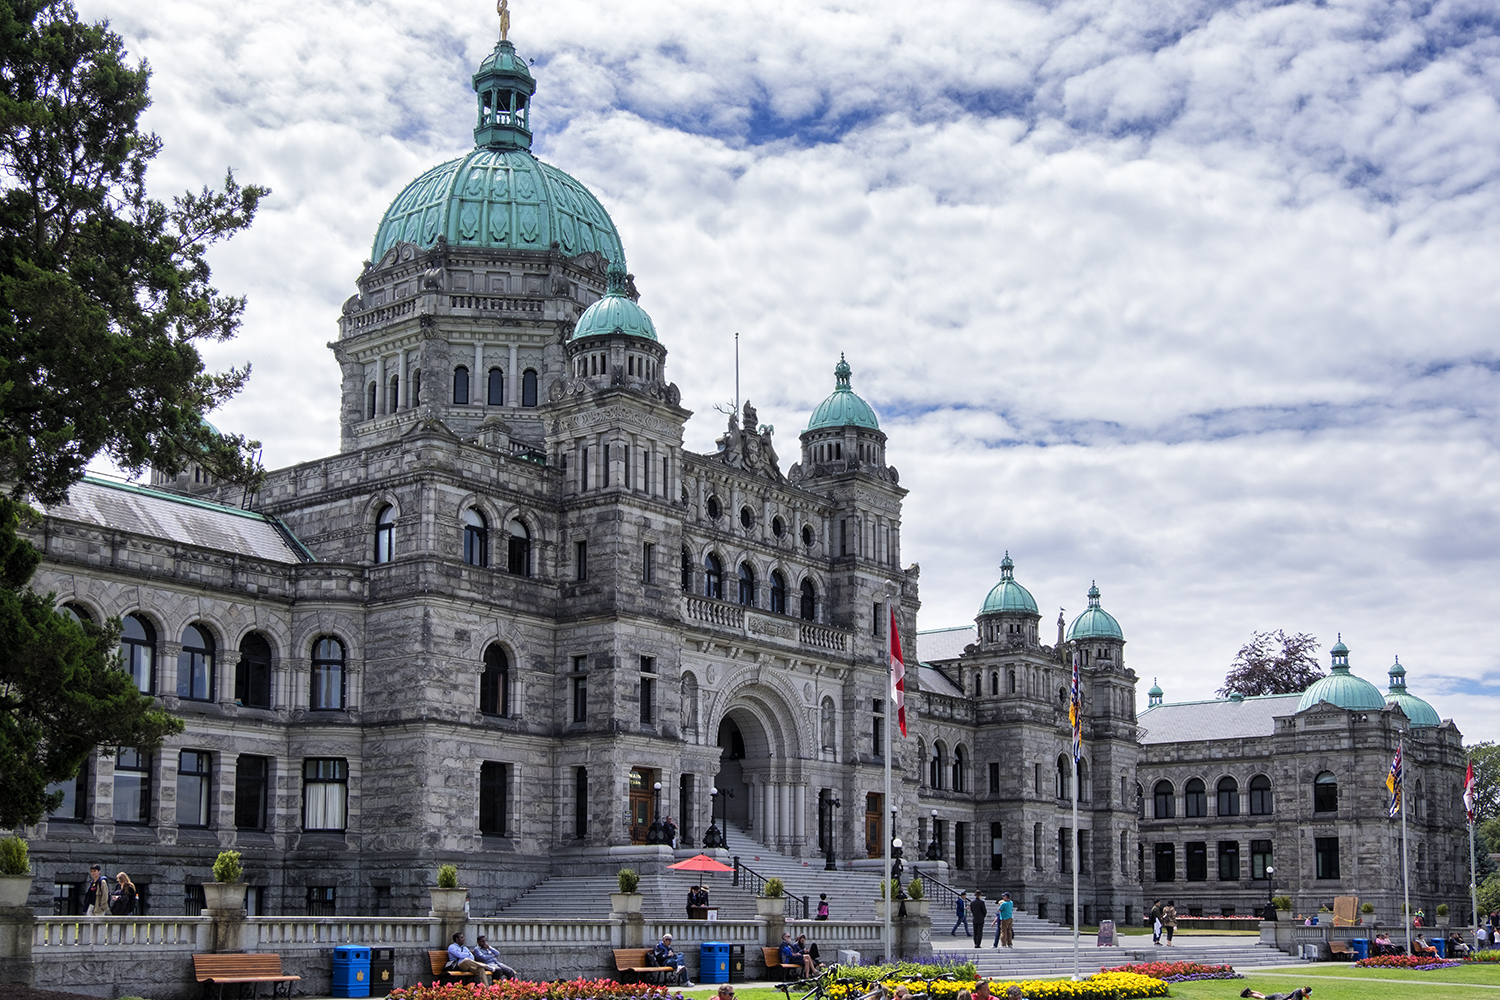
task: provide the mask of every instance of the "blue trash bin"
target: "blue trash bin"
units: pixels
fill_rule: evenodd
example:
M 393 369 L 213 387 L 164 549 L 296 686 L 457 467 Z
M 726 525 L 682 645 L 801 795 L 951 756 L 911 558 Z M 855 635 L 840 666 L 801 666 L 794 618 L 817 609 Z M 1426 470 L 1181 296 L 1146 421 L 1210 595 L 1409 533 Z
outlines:
M 365 946 L 342 945 L 334 948 L 333 956 L 332 993 L 333 997 L 362 998 L 370 996 L 371 949 Z
M 1354 952 L 1356 961 L 1367 959 L 1369 955 L 1370 940 L 1366 939 L 1352 939 L 1350 944 Z
M 698 983 L 727 983 L 729 979 L 729 944 L 722 942 L 702 942 L 700 950 L 700 970 Z
M 1435 938 L 1429 942 L 1437 951 L 1438 958 L 1446 958 L 1446 953 L 1447 941 L 1442 938 Z

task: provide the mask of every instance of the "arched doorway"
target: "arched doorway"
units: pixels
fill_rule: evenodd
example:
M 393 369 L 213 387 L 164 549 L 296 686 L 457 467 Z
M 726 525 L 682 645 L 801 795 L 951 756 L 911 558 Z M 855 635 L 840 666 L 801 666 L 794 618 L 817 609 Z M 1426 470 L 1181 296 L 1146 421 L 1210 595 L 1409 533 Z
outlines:
M 720 790 L 715 815 L 721 819 L 727 816 L 731 841 L 735 831 L 765 845 L 801 855 L 807 835 L 807 779 L 801 770 L 801 741 L 795 727 L 797 715 L 786 697 L 759 684 L 737 691 L 717 724 L 716 743 L 720 750 L 719 769 L 713 784 Z

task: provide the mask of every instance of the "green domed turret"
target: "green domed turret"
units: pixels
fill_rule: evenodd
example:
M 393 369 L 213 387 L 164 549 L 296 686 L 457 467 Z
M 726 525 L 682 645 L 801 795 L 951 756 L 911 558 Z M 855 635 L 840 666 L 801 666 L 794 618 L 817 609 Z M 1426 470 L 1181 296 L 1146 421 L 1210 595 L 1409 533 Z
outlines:
M 1341 642 L 1341 634 L 1339 640 L 1330 651 L 1332 662 L 1332 672 L 1309 686 L 1301 697 L 1296 711 L 1300 712 L 1316 705 L 1320 702 L 1326 702 L 1342 709 L 1354 711 L 1379 711 L 1385 707 L 1385 699 L 1373 684 L 1351 673 L 1348 661 L 1349 649 Z
M 1104 639 L 1124 641 L 1123 633 L 1117 621 L 1100 606 L 1100 590 L 1092 583 L 1088 593 L 1089 607 L 1075 619 L 1068 629 L 1065 637 L 1065 641 Z
M 626 272 L 620 262 L 612 262 L 607 274 L 608 288 L 606 294 L 587 308 L 579 319 L 568 338 L 569 342 L 592 336 L 623 334 L 657 341 L 657 335 L 651 317 L 626 294 Z
M 852 371 L 841 352 L 841 359 L 835 369 L 836 382 L 835 391 L 816 407 L 807 426 L 809 432 L 823 428 L 852 426 L 878 430 L 878 420 L 872 408 L 859 396 L 853 392 L 850 384 Z
M 1014 564 L 1007 551 L 1001 563 L 1002 578 L 988 594 L 980 611 L 981 615 L 995 613 L 1018 613 L 1039 615 L 1038 609 L 1033 597 L 1027 589 L 1013 579 Z
M 1157 682 L 1157 678 L 1153 678 L 1153 685 L 1148 691 L 1148 706 L 1156 706 L 1162 704 L 1164 693 Z
M 1399 706 L 1413 727 L 1435 727 L 1441 725 L 1441 719 L 1437 712 L 1429 703 L 1407 691 L 1405 676 L 1406 672 L 1398 657 L 1388 672 L 1390 682 L 1388 692 L 1385 697 L 1385 703 Z

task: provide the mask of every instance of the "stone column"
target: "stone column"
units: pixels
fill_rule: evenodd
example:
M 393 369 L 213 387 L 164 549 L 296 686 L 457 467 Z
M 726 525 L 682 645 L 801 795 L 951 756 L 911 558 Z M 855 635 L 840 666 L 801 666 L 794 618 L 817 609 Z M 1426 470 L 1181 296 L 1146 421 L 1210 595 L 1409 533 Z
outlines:
M 399 380 L 397 404 L 399 410 L 405 410 L 411 407 L 412 393 L 408 370 L 408 352 L 405 348 L 399 352 Z
M 509 348 L 509 369 L 507 373 L 508 386 L 507 391 L 507 403 L 511 406 L 519 406 L 521 402 L 519 396 L 519 374 L 517 370 L 518 362 L 518 349 L 516 343 L 510 343 Z
M 380 415 L 389 412 L 387 393 L 385 356 L 381 355 L 377 359 L 377 372 L 376 376 L 377 392 L 376 415 Z
M 30 987 L 34 985 L 34 968 L 32 958 L 32 948 L 35 925 L 35 918 L 31 909 L 24 906 L 0 908 L 0 984 L 12 984 Z
M 477 339 L 474 347 L 475 355 L 473 373 L 470 379 L 470 405 L 487 405 L 488 380 L 483 367 L 483 359 L 484 345 L 482 339 Z
M 776 832 L 776 794 L 774 785 L 768 782 L 759 786 L 762 800 L 762 842 L 769 847 L 774 843 Z
M 779 840 L 784 843 L 791 836 L 791 787 L 788 783 L 782 782 L 777 785 L 777 801 L 778 817 L 777 832 Z
M 793 835 L 796 844 L 801 845 L 805 843 L 806 837 L 806 806 L 809 788 L 806 784 L 793 785 L 794 823 Z

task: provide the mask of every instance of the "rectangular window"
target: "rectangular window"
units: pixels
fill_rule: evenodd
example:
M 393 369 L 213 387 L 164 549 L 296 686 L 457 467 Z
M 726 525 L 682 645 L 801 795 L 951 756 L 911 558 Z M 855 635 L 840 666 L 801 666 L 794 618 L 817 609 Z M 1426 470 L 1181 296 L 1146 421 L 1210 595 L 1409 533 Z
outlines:
M 66 820 L 83 821 L 86 817 L 86 809 L 88 786 L 88 762 L 85 760 L 75 778 L 49 784 L 46 789 L 47 795 L 62 793 L 63 799 L 59 806 L 48 814 L 49 821 Z
M 587 722 L 587 674 L 580 674 L 572 677 L 572 718 L 575 723 Z M 582 657 L 577 657 L 574 666 L 575 671 L 583 670 Z
M 988 791 L 992 794 L 997 794 L 1000 790 L 1000 766 L 999 762 L 988 762 Z
M 235 810 L 235 826 L 240 829 L 263 830 L 267 829 L 267 812 L 270 766 L 269 758 L 242 754 L 236 761 Z
M 848 524 L 847 519 L 841 519 L 839 527 L 840 549 L 840 556 L 846 556 L 849 554 L 848 539 Z
M 947 841 L 947 820 L 935 819 L 932 824 L 933 828 L 932 836 L 938 847 L 939 857 L 944 859 L 948 856 Z
M 588 491 L 590 484 L 590 479 L 589 448 L 585 447 L 581 451 L 580 470 L 580 487 L 581 491 Z
M 622 448 L 622 463 L 624 471 L 624 484 L 627 489 L 634 489 L 634 472 L 631 447 L 625 444 Z
M 654 725 L 654 709 L 655 679 L 650 677 L 641 677 L 640 682 L 639 700 L 640 704 L 640 723 L 646 726 Z
M 482 834 L 502 836 L 507 835 L 508 795 L 510 780 L 510 764 L 485 761 L 481 764 L 479 796 L 479 828 Z
M 133 748 L 119 748 L 115 762 L 113 818 L 117 824 L 146 824 L 150 822 L 151 777 L 150 772 L 151 756 Z
M 965 822 L 955 822 L 954 858 L 955 868 L 964 869 L 968 868 L 966 847 L 969 831 L 969 824 Z
M 346 829 L 348 767 L 346 760 L 311 758 L 304 761 L 304 804 L 303 827 L 304 831 L 342 831 Z
M 77 916 L 82 915 L 83 907 L 83 899 L 86 888 L 86 883 L 71 883 L 54 881 L 54 905 L 53 916 Z
M 611 486 L 610 445 L 605 443 L 602 447 L 601 478 L 603 487 Z
M 588 578 L 587 543 L 585 540 L 575 541 L 575 560 L 576 580 L 585 582 Z
M 883 624 L 882 605 L 877 602 L 872 605 L 872 635 L 879 636 L 883 635 Z
M 1266 869 L 1274 866 L 1272 850 L 1272 840 L 1252 840 L 1250 844 L 1251 858 L 1251 878 L 1258 880 L 1267 879 Z
M 242 644 L 240 658 L 235 677 L 235 699 L 241 706 L 255 708 L 271 708 L 271 664 L 268 647 L 260 646 L 247 650 L 247 644 Z M 391 561 L 386 557 L 385 562 Z
M 307 910 L 309 916 L 336 916 L 336 886 L 310 886 L 307 890 Z
M 877 757 L 883 757 L 883 743 L 884 735 L 883 726 L 884 722 L 883 713 L 883 702 L 876 698 L 873 702 L 872 737 L 872 754 Z
M 1207 854 L 1205 842 L 1187 842 L 1185 846 L 1185 880 L 1191 882 L 1207 881 Z
M 1071 835 L 1071 830 L 1067 828 L 1059 828 L 1057 832 L 1057 851 L 1058 873 L 1068 873 L 1072 872 Z
M 642 582 L 648 584 L 654 583 L 655 577 L 654 567 L 655 563 L 655 544 L 648 542 L 643 544 L 642 555 Z
M 184 903 L 183 912 L 184 916 L 196 917 L 200 915 L 202 910 L 207 907 L 206 896 L 202 883 L 185 883 L 184 888 Z
M 1222 881 L 1237 881 L 1240 877 L 1240 849 L 1238 841 L 1219 841 L 1218 846 L 1218 878 Z
M 1322 880 L 1335 880 L 1340 878 L 1339 861 L 1339 844 L 1337 838 L 1315 838 L 1315 852 L 1316 878 Z
M 1034 763 L 1034 791 L 1040 795 L 1042 786 L 1041 777 L 1041 763 Z
M 1003 828 L 1001 823 L 990 822 L 990 837 L 991 845 L 990 866 L 991 870 L 1003 870 Z
M 588 780 L 587 769 L 579 766 L 575 771 L 574 781 L 575 789 L 574 817 L 576 838 L 581 839 L 586 838 L 588 827 Z
M 1159 843 L 1154 845 L 1155 882 L 1170 882 L 1175 881 L 1175 845 L 1171 843 Z
M 209 826 L 210 754 L 206 752 L 183 750 L 179 756 L 176 817 L 178 827 L 205 827 Z

